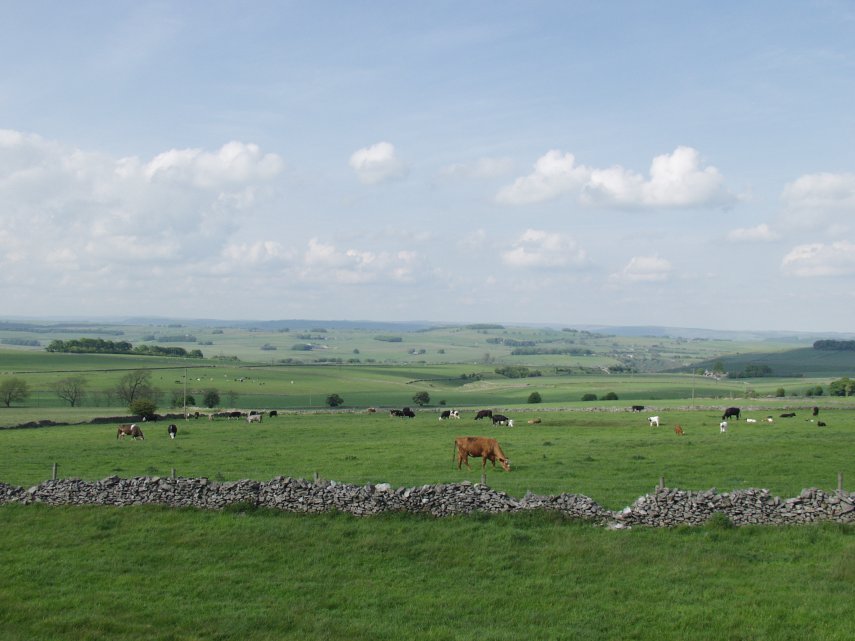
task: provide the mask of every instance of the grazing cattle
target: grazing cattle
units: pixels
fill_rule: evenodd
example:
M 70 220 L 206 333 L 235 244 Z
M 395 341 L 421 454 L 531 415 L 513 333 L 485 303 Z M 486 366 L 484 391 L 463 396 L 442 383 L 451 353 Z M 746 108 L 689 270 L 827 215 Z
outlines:
M 513 421 L 507 417 L 503 415 L 499 414 L 494 414 L 492 417 L 492 421 L 493 425 L 499 424 L 502 425 L 506 425 L 509 427 L 513 427 Z
M 278 416 L 278 412 L 277 410 L 273 410 L 268 413 L 269 417 L 276 417 Z
M 722 420 L 720 424 L 720 433 L 726 433 L 728 428 L 728 424 L 727 421 Z
M 756 419 L 751 418 L 747 418 L 746 421 L 746 423 L 755 423 L 757 422 Z
M 676 424 L 674 429 L 675 433 L 679 436 L 680 436 L 684 435 L 683 428 L 678 424 Z
M 122 438 L 129 435 L 133 437 L 134 440 L 139 439 L 144 440 L 144 434 L 137 424 L 121 424 L 117 430 L 117 439 Z
M 796 416 L 796 414 L 795 412 L 791 412 L 789 413 L 782 413 L 780 416 L 780 417 L 785 418 L 791 418 Z
M 814 406 L 812 409 L 812 414 L 814 417 L 818 415 L 819 413 L 819 408 L 818 406 Z
M 390 416 L 395 417 L 403 417 L 404 413 L 400 410 L 396 409 L 391 409 L 390 412 Z
M 413 418 L 417 415 L 415 413 L 411 408 L 407 407 L 402 408 L 402 413 L 404 417 Z
M 648 417 L 649 426 L 651 427 L 656 426 L 658 427 L 660 423 L 660 417 L 658 416 L 650 416 L 652 417 Z
M 242 417 L 242 413 L 239 411 L 233 411 L 225 413 L 227 417 L 230 421 L 233 418 L 239 419 Z
M 723 421 L 728 419 L 734 417 L 739 421 L 740 413 L 740 408 L 736 407 L 728 407 L 724 412 L 722 419 Z
M 543 421 L 539 418 L 535 418 L 537 419 L 530 419 L 526 422 L 529 424 L 539 424 Z
M 261 422 L 263 418 L 261 414 L 250 414 L 252 415 L 248 415 L 246 419 L 248 423 Z
M 460 417 L 458 410 L 443 410 L 440 415 L 439 420 L 443 420 L 453 418 L 459 419 Z
M 480 410 L 480 412 L 479 410 L 474 418 L 474 420 L 479 420 L 485 418 L 494 416 L 492 410 Z
M 173 424 L 170 424 L 167 431 L 170 438 L 170 439 L 174 439 L 177 433 L 177 425 Z
M 487 460 L 491 460 L 494 469 L 497 461 L 500 463 L 504 470 L 510 472 L 510 462 L 503 452 L 496 439 L 484 437 L 475 437 L 469 436 L 456 438 L 454 444 L 454 457 L 456 455 L 458 471 L 463 463 L 467 464 L 467 468 L 472 469 L 467 460 L 469 456 L 478 457 L 482 457 L 482 473 L 485 469 Z
M 767 416 L 766 421 L 769 423 L 773 423 L 774 421 L 773 417 L 771 416 Z
M 826 425 L 826 423 L 822 421 L 818 421 L 817 424 L 817 426 L 821 427 L 825 427 Z
M 366 409 L 367 413 L 376 413 L 376 408 L 372 407 L 370 407 Z
M 632 405 L 631 407 L 631 411 L 636 412 L 641 412 L 645 409 L 645 405 Z

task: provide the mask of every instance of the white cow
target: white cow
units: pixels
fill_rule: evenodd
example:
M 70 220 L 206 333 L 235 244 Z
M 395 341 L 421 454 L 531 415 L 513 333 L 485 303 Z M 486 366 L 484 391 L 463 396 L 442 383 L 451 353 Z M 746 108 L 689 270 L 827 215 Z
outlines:
M 746 423 L 755 423 L 757 422 L 756 419 L 751 418 L 747 418 L 746 421 Z
M 658 427 L 660 423 L 659 424 L 660 417 L 658 416 L 650 416 L 652 417 L 648 417 L 649 425 L 651 427 L 656 426 Z
M 721 421 L 720 424 L 720 433 L 726 433 L 727 431 L 728 425 L 727 421 Z
M 250 423 L 257 422 L 261 422 L 262 420 L 262 415 L 260 414 L 255 414 L 251 415 L 247 415 L 247 422 Z

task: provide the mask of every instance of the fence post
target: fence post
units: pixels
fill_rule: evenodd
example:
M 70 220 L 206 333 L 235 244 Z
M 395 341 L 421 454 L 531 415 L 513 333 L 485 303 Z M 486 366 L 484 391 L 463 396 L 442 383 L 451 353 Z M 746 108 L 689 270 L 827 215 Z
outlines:
M 660 476 L 659 478 L 658 489 L 662 490 L 665 487 L 664 476 Z
M 319 480 L 319 476 L 318 472 L 314 472 L 313 479 L 314 483 L 317 484 Z
M 173 466 L 173 468 L 171 468 L 171 477 L 173 480 L 176 479 L 176 470 Z
M 482 485 L 486 485 L 487 484 L 486 477 L 486 472 L 482 472 L 481 477 L 481 483 Z
M 838 478 L 838 485 L 837 492 L 839 497 L 842 497 L 843 493 L 843 472 L 839 471 L 837 476 Z
M 57 478 L 57 473 L 58 465 L 55 461 L 52 466 L 52 480 L 56 480 Z

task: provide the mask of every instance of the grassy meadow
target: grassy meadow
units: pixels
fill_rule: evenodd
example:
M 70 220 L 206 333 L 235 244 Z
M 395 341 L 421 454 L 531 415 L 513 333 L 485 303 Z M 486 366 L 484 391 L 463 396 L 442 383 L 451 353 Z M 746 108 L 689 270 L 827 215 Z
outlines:
M 49 478 L 56 462 L 59 476 L 97 480 L 108 476 L 177 475 L 221 480 L 319 477 L 355 484 L 388 482 L 397 487 L 480 479 L 480 460 L 458 472 L 451 460 L 455 435 L 495 435 L 512 461 L 512 473 L 487 468 L 487 484 L 512 495 L 583 493 L 609 509 L 620 510 L 660 482 L 686 490 L 765 488 L 782 497 L 796 496 L 806 486 L 833 491 L 842 472 L 847 491 L 855 480 L 855 408 L 847 398 L 808 396 L 807 392 L 851 373 L 848 360 L 815 353 L 801 339 L 627 337 L 537 328 L 447 327 L 426 330 L 160 324 L 0 324 L 0 357 L 0 380 L 24 378 L 30 397 L 0 408 L 0 428 L 44 419 L 64 424 L 36 429 L 0 429 L 0 482 L 29 487 Z M 344 514 L 292 515 L 240 506 L 220 512 L 157 508 L 61 507 L 0 505 L 0 640 L 395 639 L 494 639 L 785 640 L 850 641 L 855 610 L 855 532 L 854 526 L 734 527 L 719 519 L 699 528 L 606 530 L 545 513 L 436 519 L 400 514 L 358 519 Z M 184 392 L 200 398 L 206 389 L 217 389 L 222 408 L 280 409 L 280 416 L 252 425 L 236 420 L 178 420 L 178 439 L 167 439 L 166 422 L 144 423 L 145 441 L 116 440 L 116 423 L 88 424 L 92 418 L 127 414 L 113 391 L 121 375 L 139 368 L 149 369 L 161 413 L 181 408 Z M 151 343 L 170 336 L 170 344 L 203 351 L 205 359 L 45 353 L 47 341 L 83 336 Z M 690 374 L 720 361 L 741 366 L 772 362 L 772 375 L 754 379 L 714 378 Z M 70 407 L 52 391 L 56 381 L 72 375 L 84 376 L 88 393 L 80 407 Z M 410 405 L 421 390 L 432 399 L 412 420 L 392 418 L 384 408 Z M 498 408 L 516 421 L 513 429 L 473 420 L 475 409 Z M 738 405 L 745 411 L 725 435 L 717 429 L 723 406 Z M 509 378 L 494 371 L 508 365 L 540 370 L 537 377 Z M 514 354 L 520 341 L 561 353 Z M 461 408 L 462 420 L 437 421 L 440 409 Z M 582 395 L 611 393 L 619 400 L 582 402 Z M 343 408 L 331 410 L 324 401 L 333 392 L 345 399 Z M 820 405 L 824 428 L 809 419 L 812 405 Z M 663 425 L 651 429 L 645 417 L 658 413 Z M 643 414 L 627 411 L 632 403 L 648 406 Z M 543 403 L 527 403 L 532 391 L 542 394 Z

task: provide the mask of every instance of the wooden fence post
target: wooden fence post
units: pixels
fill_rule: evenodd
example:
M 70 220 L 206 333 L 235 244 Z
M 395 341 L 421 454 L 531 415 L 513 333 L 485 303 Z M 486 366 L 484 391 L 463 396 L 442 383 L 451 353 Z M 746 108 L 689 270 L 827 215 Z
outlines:
M 171 468 L 171 478 L 174 480 L 176 477 L 176 470 L 173 466 L 173 468 Z
M 55 461 L 52 466 L 52 480 L 56 480 L 57 478 L 57 473 L 58 465 Z
M 665 485 L 664 476 L 660 476 L 659 478 L 658 489 L 664 489 Z
M 481 477 L 481 483 L 482 485 L 486 485 L 487 484 L 486 477 L 486 473 L 484 472 L 482 472 Z
M 842 497 L 843 493 L 843 472 L 839 471 L 837 477 L 838 475 L 838 485 L 837 492 L 839 497 Z

